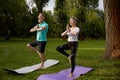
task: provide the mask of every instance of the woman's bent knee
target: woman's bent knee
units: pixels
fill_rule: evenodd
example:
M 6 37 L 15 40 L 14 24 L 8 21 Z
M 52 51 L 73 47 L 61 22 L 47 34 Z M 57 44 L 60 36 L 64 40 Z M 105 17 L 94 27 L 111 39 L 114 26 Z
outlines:
M 59 45 L 57 48 L 56 46 L 56 50 L 59 51 L 61 50 Z

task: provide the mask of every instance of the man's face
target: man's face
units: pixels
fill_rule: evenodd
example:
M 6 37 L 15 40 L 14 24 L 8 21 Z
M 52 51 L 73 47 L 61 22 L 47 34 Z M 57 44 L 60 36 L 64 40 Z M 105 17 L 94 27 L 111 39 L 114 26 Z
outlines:
M 38 22 L 40 22 L 40 23 L 44 21 L 44 16 L 41 12 L 38 16 Z

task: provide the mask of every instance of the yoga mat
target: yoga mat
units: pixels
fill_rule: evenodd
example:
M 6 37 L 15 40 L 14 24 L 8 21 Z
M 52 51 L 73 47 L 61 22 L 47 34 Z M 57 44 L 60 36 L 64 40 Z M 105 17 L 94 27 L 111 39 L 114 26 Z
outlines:
M 14 70 L 5 68 L 4 70 L 15 73 L 19 74 L 23 74 L 35 71 L 36 70 L 37 70 L 41 63 L 37 64 L 31 66 L 28 66 L 17 69 Z M 58 63 L 60 61 L 56 60 L 49 59 L 47 60 L 46 60 L 44 64 L 44 68 L 41 69 L 44 69 L 54 65 Z
M 73 77 L 71 78 L 68 77 L 69 72 L 70 74 L 71 68 L 64 70 L 61 71 L 57 73 L 49 74 L 45 74 L 41 75 L 36 79 L 39 80 L 72 80 L 79 77 L 80 75 L 85 74 L 90 71 L 92 70 L 92 68 L 80 66 L 77 65 L 75 68 L 73 75 Z

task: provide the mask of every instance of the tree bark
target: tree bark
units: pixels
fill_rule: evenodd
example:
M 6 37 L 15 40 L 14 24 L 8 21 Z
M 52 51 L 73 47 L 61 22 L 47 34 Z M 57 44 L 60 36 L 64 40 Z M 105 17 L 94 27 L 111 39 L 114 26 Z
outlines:
M 114 59 L 112 58 L 116 59 L 120 59 L 120 0 L 103 0 L 104 2 L 104 13 L 105 21 L 106 35 L 106 43 L 105 52 L 104 59 Z

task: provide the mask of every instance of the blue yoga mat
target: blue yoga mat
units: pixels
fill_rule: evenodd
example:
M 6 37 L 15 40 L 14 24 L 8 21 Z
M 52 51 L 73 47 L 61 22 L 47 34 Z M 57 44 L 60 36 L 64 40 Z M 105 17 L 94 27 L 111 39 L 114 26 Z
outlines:
M 73 74 L 73 77 L 71 78 L 67 77 L 71 70 L 71 68 L 64 70 L 61 71 L 57 73 L 49 74 L 45 74 L 41 75 L 36 79 L 39 80 L 72 80 L 79 77 L 80 75 L 85 74 L 90 71 L 93 70 L 92 68 L 80 66 L 77 65 L 75 68 L 75 70 Z

